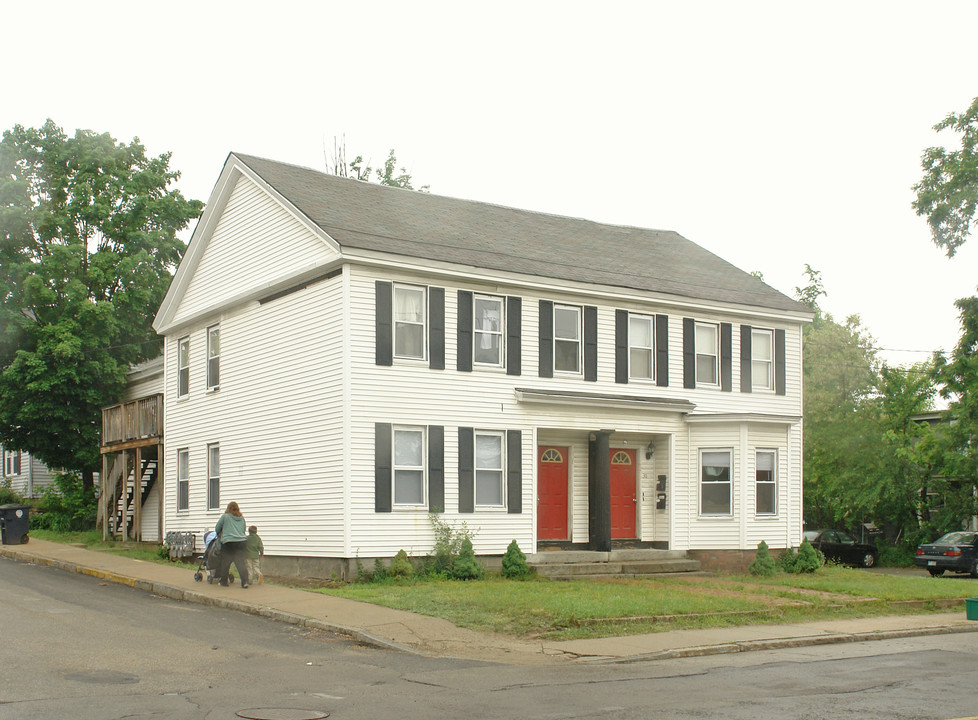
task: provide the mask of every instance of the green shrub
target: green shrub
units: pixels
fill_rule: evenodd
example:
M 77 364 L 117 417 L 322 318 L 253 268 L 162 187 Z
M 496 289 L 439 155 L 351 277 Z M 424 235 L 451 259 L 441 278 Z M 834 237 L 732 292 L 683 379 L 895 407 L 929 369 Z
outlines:
M 387 579 L 389 572 L 387 567 L 383 563 L 380 558 L 375 558 L 374 563 L 374 567 L 371 579 L 372 582 L 379 582 Z
M 769 549 L 765 541 L 762 540 L 758 545 L 756 555 L 754 560 L 749 567 L 749 571 L 751 575 L 764 576 L 769 576 L 775 574 L 778 568 L 774 560 L 770 554 Z
M 395 556 L 388 570 L 389 577 L 399 578 L 409 578 L 413 573 L 414 569 L 409 559 L 405 550 L 401 548 Z
M 525 579 L 531 575 L 532 570 L 528 564 L 525 554 L 520 549 L 515 538 L 509 545 L 505 553 L 502 558 L 502 575 L 507 578 L 514 579 Z
M 12 489 L 10 478 L 0 483 L 0 505 L 7 504 L 26 504 L 24 497 Z
M 891 567 L 909 567 L 913 566 L 913 560 L 915 556 L 915 549 L 902 546 L 883 545 L 880 549 L 879 565 Z
M 53 477 L 54 483 L 44 489 L 41 497 L 36 504 L 36 511 L 31 518 L 31 528 L 46 529 L 58 532 L 70 532 L 94 529 L 96 524 L 97 501 L 94 495 L 86 491 L 81 476 L 71 472 L 54 472 Z
M 813 573 L 820 569 L 825 563 L 824 555 L 810 544 L 807 539 L 803 539 L 797 551 L 790 548 L 786 549 L 779 558 L 778 564 L 786 573 Z
M 454 577 L 454 566 L 460 554 L 462 546 L 465 540 L 471 541 L 475 534 L 464 522 L 457 528 L 443 521 L 437 513 L 431 512 L 428 517 L 434 531 L 435 541 L 431 561 L 424 564 L 428 573 L 448 577 Z
M 470 579 L 478 579 L 482 577 L 484 573 L 483 568 L 478 563 L 475 558 L 473 546 L 471 540 L 466 537 L 462 541 L 459 553 L 455 559 L 451 575 L 455 579 L 467 580 Z

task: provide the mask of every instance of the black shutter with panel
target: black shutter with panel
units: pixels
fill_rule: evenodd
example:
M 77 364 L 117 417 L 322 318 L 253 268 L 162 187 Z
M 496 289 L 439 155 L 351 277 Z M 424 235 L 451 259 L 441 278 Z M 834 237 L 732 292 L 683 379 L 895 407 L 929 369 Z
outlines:
M 683 318 L 683 364 L 684 388 L 691 389 L 696 387 L 695 346 L 695 320 L 691 318 Z
M 732 325 L 729 323 L 720 323 L 720 370 L 721 390 L 725 392 L 732 392 Z
M 465 372 L 472 371 L 473 367 L 473 292 L 458 290 L 457 322 L 457 370 Z
M 393 286 L 391 282 L 376 281 L 375 286 L 375 361 L 377 365 L 388 366 L 393 365 Z
M 387 423 L 375 423 L 375 513 L 392 512 L 392 425 Z
M 438 513 L 445 511 L 444 490 L 445 477 L 444 466 L 444 426 L 428 426 L 428 490 L 429 512 Z
M 786 395 L 786 336 L 784 330 L 775 330 L 775 379 L 776 393 L 779 395 Z
M 627 311 L 618 309 L 615 315 L 615 383 L 628 384 L 628 364 L 629 360 L 628 339 L 629 315 Z
M 584 380 L 592 382 L 597 381 L 598 354 L 597 349 L 597 308 L 593 306 L 584 306 L 583 311 L 584 339 Z
M 440 370 L 445 369 L 445 289 L 440 287 L 428 287 L 429 307 L 429 368 Z
M 660 314 L 655 316 L 655 328 L 656 336 L 655 340 L 656 356 L 656 381 L 658 386 L 665 387 L 669 385 L 669 342 L 668 319 L 667 315 Z
M 506 325 L 507 331 L 506 360 L 506 375 L 521 376 L 521 312 L 522 302 L 520 297 L 511 296 L 506 298 Z
M 539 376 L 545 378 L 553 378 L 553 303 L 545 300 L 539 300 Z
M 506 432 L 507 446 L 507 496 L 508 514 L 522 514 L 522 434 L 520 430 L 510 430 Z
M 474 428 L 458 427 L 458 446 L 458 506 L 458 512 L 463 513 L 474 513 Z
M 752 326 L 746 325 L 740 325 L 740 364 L 741 392 L 746 393 L 752 393 Z

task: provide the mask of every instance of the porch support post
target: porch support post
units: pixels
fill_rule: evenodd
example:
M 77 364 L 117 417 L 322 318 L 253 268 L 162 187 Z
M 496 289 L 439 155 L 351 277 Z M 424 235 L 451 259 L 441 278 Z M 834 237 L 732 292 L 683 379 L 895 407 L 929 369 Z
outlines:
M 589 495 L 588 499 L 589 537 L 589 549 L 594 551 L 611 552 L 611 503 L 610 480 L 610 437 L 614 430 L 601 430 L 589 434 L 589 474 L 588 481 Z

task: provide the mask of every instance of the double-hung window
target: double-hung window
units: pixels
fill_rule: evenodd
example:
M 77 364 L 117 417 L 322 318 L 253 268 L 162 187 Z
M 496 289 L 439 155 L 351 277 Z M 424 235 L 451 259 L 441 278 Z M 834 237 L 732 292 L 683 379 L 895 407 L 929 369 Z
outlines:
M 501 507 L 505 506 L 504 483 L 504 434 L 500 432 L 475 431 L 475 505 L 482 506 Z
M 417 506 L 425 504 L 425 429 L 420 427 L 394 427 L 393 432 L 393 505 L 403 505 Z
M 775 515 L 777 511 L 777 484 L 776 480 L 777 454 L 774 450 L 758 450 L 755 455 L 756 515 Z
M 207 386 L 207 390 L 215 390 L 219 388 L 220 382 L 220 326 L 212 326 L 207 329 L 207 366 L 206 370 Z
M 4 474 L 7 476 L 21 475 L 21 451 L 4 451 Z
M 654 332 L 653 317 L 629 314 L 628 322 L 629 370 L 629 377 L 639 379 L 653 379 L 654 366 L 654 359 L 653 344 Z
M 767 330 L 751 329 L 751 381 L 753 390 L 774 390 L 774 385 L 774 342 L 773 331 Z
M 582 312 L 580 307 L 555 305 L 554 310 L 554 370 L 560 372 L 581 373 L 582 333 Z
M 730 515 L 732 511 L 731 458 L 733 453 L 729 450 L 701 450 L 700 457 L 701 480 L 700 487 L 700 514 L 705 515 Z
M 177 511 L 185 511 L 189 509 L 189 449 L 181 449 L 177 451 Z
M 696 385 L 719 385 L 718 366 L 719 355 L 718 338 L 718 328 L 717 324 L 695 323 Z
M 504 303 L 502 298 L 498 297 L 475 295 L 473 302 L 473 360 L 475 364 L 501 367 L 503 363 L 503 321 Z
M 394 353 L 396 357 L 424 359 L 425 355 L 425 339 L 426 335 L 425 326 L 426 315 L 425 310 L 425 289 L 421 287 L 394 285 Z
M 209 510 L 220 509 L 220 448 L 219 444 L 211 444 L 207 446 L 207 474 L 208 478 L 207 487 L 207 506 Z
M 183 397 L 188 395 L 189 391 L 190 355 L 190 341 L 189 336 L 178 340 L 177 361 L 177 397 Z

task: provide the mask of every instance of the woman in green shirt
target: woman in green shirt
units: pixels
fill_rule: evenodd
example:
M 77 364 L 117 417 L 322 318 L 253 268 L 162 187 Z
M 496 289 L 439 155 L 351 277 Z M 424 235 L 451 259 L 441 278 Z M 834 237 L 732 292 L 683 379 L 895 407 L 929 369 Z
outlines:
M 247 544 L 246 525 L 245 520 L 237 503 L 231 501 L 215 526 L 215 531 L 221 543 L 220 566 L 217 574 L 221 586 L 227 587 L 229 583 L 228 572 L 233 561 L 240 577 L 242 588 L 247 588 L 249 584 L 249 578 L 246 561 Z

